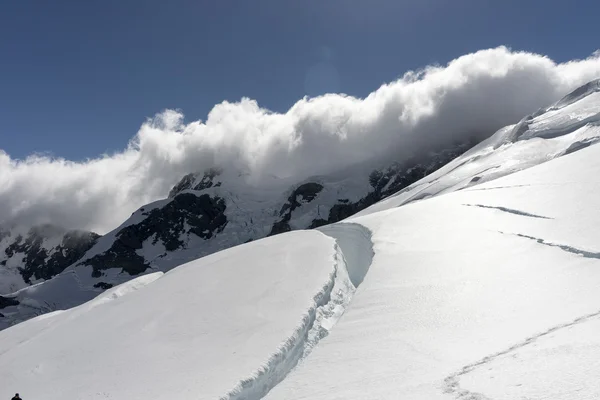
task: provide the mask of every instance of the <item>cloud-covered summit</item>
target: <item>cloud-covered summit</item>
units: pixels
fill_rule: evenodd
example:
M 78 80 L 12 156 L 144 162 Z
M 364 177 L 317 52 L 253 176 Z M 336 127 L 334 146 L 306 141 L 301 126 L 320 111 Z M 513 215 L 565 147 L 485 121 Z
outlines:
M 363 99 L 337 94 L 301 99 L 285 113 L 275 113 L 260 107 L 256 101 L 245 98 L 236 103 L 224 102 L 213 107 L 206 120 L 186 123 L 181 111 L 167 110 L 145 122 L 123 152 L 79 162 L 34 155 L 24 160 L 15 160 L 0 149 L 0 221 L 15 221 L 21 224 L 53 223 L 70 228 L 90 229 L 102 233 L 115 227 L 141 205 L 166 196 L 170 188 L 185 174 L 215 166 L 246 171 L 249 183 L 260 186 L 267 175 L 301 179 L 314 174 L 325 174 L 352 164 L 395 153 L 400 157 L 413 153 L 420 148 L 474 136 L 487 137 L 500 127 L 516 122 L 525 115 L 553 102 L 577 87 L 600 76 L 600 53 L 596 52 L 587 59 L 558 64 L 543 55 L 511 51 L 503 46 L 462 56 L 443 66 L 429 66 L 419 71 L 407 72 L 401 79 L 382 86 Z

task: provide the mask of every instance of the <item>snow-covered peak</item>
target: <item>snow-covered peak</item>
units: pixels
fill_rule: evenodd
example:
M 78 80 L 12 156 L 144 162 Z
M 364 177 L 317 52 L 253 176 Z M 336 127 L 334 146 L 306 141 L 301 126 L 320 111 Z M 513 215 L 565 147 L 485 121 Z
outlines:
M 202 173 L 191 173 L 184 176 L 179 183 L 175 185 L 169 193 L 168 198 L 173 198 L 178 194 L 186 190 L 193 190 L 200 191 L 214 186 L 217 187 L 223 183 L 218 177 L 224 172 L 220 169 L 210 169 Z

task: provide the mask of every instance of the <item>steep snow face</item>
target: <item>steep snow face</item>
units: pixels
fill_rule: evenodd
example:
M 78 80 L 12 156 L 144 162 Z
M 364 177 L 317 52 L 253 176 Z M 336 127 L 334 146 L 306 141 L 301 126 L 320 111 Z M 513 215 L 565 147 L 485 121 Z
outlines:
M 303 363 L 267 395 L 265 399 L 425 399 L 591 399 L 600 397 L 600 387 L 596 378 L 600 348 L 597 331 L 600 318 L 600 214 L 597 209 L 600 198 L 600 146 L 592 146 L 575 153 L 479 186 L 353 219 L 353 223 L 363 225 L 371 229 L 375 255 L 369 271 L 346 312 L 327 338 L 323 339 Z
M 433 173 L 383 201 L 355 215 L 365 215 L 441 194 L 463 189 L 480 184 L 579 150 L 600 141 L 600 79 L 584 85 L 553 105 L 525 118 L 517 124 L 503 128 L 488 139 Z

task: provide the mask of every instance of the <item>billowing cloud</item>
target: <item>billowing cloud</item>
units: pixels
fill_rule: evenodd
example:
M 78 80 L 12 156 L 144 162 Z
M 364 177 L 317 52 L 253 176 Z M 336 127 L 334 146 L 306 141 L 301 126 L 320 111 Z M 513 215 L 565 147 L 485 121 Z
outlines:
M 272 174 L 301 179 L 314 174 L 323 174 L 375 157 L 384 157 L 393 152 L 396 157 L 402 158 L 426 146 L 477 136 L 486 137 L 502 126 L 517 122 L 523 116 L 555 101 L 576 87 L 600 76 L 600 56 L 598 52 L 586 59 L 559 64 L 542 55 L 511 51 L 504 46 L 463 56 L 444 66 L 429 66 L 420 71 L 407 73 L 397 81 L 384 85 L 363 99 L 337 94 L 301 99 L 285 113 L 274 113 L 260 107 L 256 101 L 245 98 L 236 103 L 223 102 L 212 109 L 206 120 L 185 123 L 181 112 L 168 110 L 145 122 L 125 150 L 119 153 L 81 162 L 38 156 L 16 161 L 0 150 L 0 221 L 15 220 L 22 224 L 50 223 L 105 232 L 119 224 L 141 205 L 166 196 L 169 190 L 184 174 L 217 165 L 224 168 L 235 168 L 247 172 L 249 183 L 260 186 L 264 176 Z

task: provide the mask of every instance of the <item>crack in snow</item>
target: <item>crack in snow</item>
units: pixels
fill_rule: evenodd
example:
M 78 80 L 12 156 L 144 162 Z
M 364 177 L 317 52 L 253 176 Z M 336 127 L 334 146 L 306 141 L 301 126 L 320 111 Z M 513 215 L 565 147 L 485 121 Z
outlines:
M 465 188 L 464 190 L 465 192 L 472 191 L 485 191 L 489 190 L 508 189 L 513 188 L 528 187 L 532 185 L 526 184 L 522 184 L 520 185 L 514 185 L 502 186 L 483 188 Z
M 471 207 L 475 207 L 489 209 L 493 209 L 513 214 L 521 216 L 543 219 L 554 219 L 549 217 L 533 214 L 518 210 L 500 206 L 491 206 L 479 204 L 462 204 L 465 206 Z
M 535 241 L 540 244 L 550 247 L 558 248 L 566 252 L 582 256 L 585 258 L 596 259 L 600 259 L 600 252 L 592 252 L 584 250 L 579 249 L 571 246 L 560 244 L 553 243 L 545 241 L 544 239 L 522 234 L 513 234 L 513 235 Z M 499 233 L 507 234 L 503 232 Z
M 340 223 L 318 229 L 322 233 L 335 239 L 335 260 L 334 269 L 330 276 L 328 281 L 314 298 L 314 303 L 292 335 L 286 340 L 264 365 L 259 368 L 253 375 L 239 382 L 236 386 L 219 400 L 257 400 L 266 396 L 269 391 L 286 378 L 289 373 L 304 359 L 308 356 L 321 339 L 327 336 L 332 328 L 343 314 L 351 300 L 356 289 L 360 285 L 370 266 L 373 256 L 373 250 L 370 231 L 361 225 L 353 223 Z
M 598 311 L 575 319 L 567 323 L 554 326 L 543 332 L 530 337 L 504 350 L 485 357 L 480 360 L 463 367 L 458 371 L 444 379 L 443 389 L 444 393 L 454 395 L 455 398 L 461 400 L 490 400 L 489 398 L 480 393 L 473 392 L 460 387 L 460 377 L 465 375 L 480 367 L 485 365 L 493 361 L 497 358 L 508 354 L 524 347 L 534 342 L 543 337 L 562 329 L 567 328 L 586 322 L 595 317 L 600 317 L 600 311 Z

